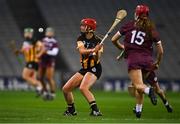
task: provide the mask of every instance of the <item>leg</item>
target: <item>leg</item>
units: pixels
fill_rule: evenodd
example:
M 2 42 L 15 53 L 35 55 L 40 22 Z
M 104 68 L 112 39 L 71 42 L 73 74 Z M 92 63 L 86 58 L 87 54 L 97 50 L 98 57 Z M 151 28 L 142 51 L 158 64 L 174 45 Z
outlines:
M 80 86 L 80 90 L 81 92 L 84 96 L 90 105 L 92 110 L 91 115 L 96 116 L 102 116 L 102 115 L 99 110 L 96 103 L 94 96 L 90 90 L 90 89 L 95 82 L 96 82 L 97 78 L 93 73 L 89 72 L 87 72 L 84 77 Z
M 136 89 L 137 89 L 138 93 L 142 94 L 143 93 L 148 94 L 151 100 L 152 104 L 156 105 L 157 103 L 157 99 L 154 93 L 154 92 L 153 88 L 150 88 L 145 85 L 144 86 L 143 80 L 142 73 L 140 69 L 135 69 L 137 70 L 130 70 L 129 72 L 129 76 L 132 82 Z
M 137 118 L 140 118 L 141 116 L 142 108 L 143 106 L 144 96 L 141 92 L 141 94 L 137 91 L 133 85 L 132 83 L 128 88 L 129 91 L 131 95 L 135 97 L 136 101 L 136 105 L 133 109 L 133 111 L 136 115 Z
M 171 104 L 170 106 L 167 100 L 164 92 L 160 87 L 158 82 L 157 79 L 155 72 L 146 72 L 149 73 L 147 77 L 145 79 L 147 82 L 148 83 L 155 89 L 156 95 L 157 93 L 163 102 L 168 112 L 172 112 L 173 110 L 171 106 Z
M 47 92 L 47 88 L 45 82 L 44 81 L 46 70 L 45 68 L 41 67 L 39 67 L 38 72 L 38 77 L 41 83 L 43 88 L 43 92 Z
M 81 73 L 76 73 L 75 75 L 71 77 L 68 81 L 63 87 L 62 89 L 64 94 L 65 99 L 68 106 L 68 110 L 64 112 L 64 115 L 76 115 L 75 111 L 74 102 L 74 98 L 72 92 L 73 89 L 80 85 L 81 82 L 83 78 L 83 75 L 79 74 Z
M 152 86 L 154 87 L 155 91 L 161 99 L 163 102 L 166 108 L 169 113 L 172 113 L 173 110 L 166 97 L 164 92 L 160 87 L 158 83 L 157 81 L 157 83 L 153 83 Z
M 140 93 L 144 93 L 144 91 L 147 86 L 145 85 L 144 85 L 142 77 L 142 74 L 140 69 L 135 69 L 137 70 L 130 70 L 129 72 L 129 76 L 131 80 L 133 85 L 135 86 L 136 90 Z
M 40 81 L 37 80 L 36 75 L 36 71 L 32 69 L 24 68 L 23 71 L 22 75 L 23 79 L 24 79 L 31 85 L 35 87 L 40 86 L 42 87 Z
M 56 84 L 54 80 L 54 69 L 55 71 L 54 67 L 47 67 L 46 72 L 46 76 L 50 86 L 50 89 L 51 93 L 55 93 L 56 88 Z
M 97 79 L 97 77 L 93 74 L 89 72 L 87 72 L 84 77 L 80 86 L 80 90 L 81 92 L 89 103 L 93 101 L 95 101 L 95 99 L 93 95 L 90 91 L 89 89 L 90 89 L 93 84 L 94 84 Z
M 42 91 L 42 86 L 40 81 L 38 80 L 37 79 L 37 75 L 36 71 L 32 69 L 24 68 L 22 75 L 22 76 L 28 83 L 36 88 L 36 91 L 37 97 L 41 95 Z

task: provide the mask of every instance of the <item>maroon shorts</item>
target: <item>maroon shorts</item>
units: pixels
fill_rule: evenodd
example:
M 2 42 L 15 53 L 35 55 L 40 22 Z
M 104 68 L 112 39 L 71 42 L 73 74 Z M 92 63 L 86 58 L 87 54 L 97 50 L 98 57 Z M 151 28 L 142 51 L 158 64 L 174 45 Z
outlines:
M 50 67 L 55 67 L 55 60 L 44 60 L 46 61 L 41 60 L 39 64 L 39 67 L 45 68 Z
M 153 83 L 157 83 L 157 79 L 156 75 L 154 71 L 152 71 L 152 68 L 153 60 L 151 56 L 143 56 L 136 54 L 130 54 L 132 55 L 128 56 L 126 60 L 128 68 L 128 71 L 136 69 L 141 69 L 143 76 L 143 78 L 145 82 L 150 84 L 151 86 Z

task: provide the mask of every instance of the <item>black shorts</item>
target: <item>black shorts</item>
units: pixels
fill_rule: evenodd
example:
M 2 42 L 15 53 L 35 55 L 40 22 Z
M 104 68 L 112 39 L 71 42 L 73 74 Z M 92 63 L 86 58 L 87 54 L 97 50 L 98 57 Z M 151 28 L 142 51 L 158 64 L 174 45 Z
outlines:
M 28 69 L 33 69 L 37 71 L 38 69 L 38 63 L 36 62 L 28 62 L 27 61 L 26 66 Z
M 97 78 L 98 80 L 100 77 L 102 72 L 102 68 L 100 63 L 98 64 L 93 67 L 87 69 L 83 69 L 83 68 L 78 71 L 80 74 L 84 75 L 88 72 L 90 72 L 94 74 Z

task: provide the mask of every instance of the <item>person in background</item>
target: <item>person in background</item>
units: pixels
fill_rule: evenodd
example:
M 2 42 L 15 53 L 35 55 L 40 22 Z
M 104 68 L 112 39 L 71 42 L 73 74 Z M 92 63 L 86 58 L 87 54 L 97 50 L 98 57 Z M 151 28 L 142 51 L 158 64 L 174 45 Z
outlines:
M 40 60 L 39 65 L 38 75 L 43 87 L 43 92 L 42 94 L 44 99 L 47 100 L 53 100 L 55 97 L 56 84 L 54 79 L 55 67 L 55 63 L 56 57 L 58 54 L 59 50 L 58 46 L 58 42 L 55 38 L 55 32 L 53 28 L 49 27 L 45 29 L 45 36 L 42 40 L 42 46 L 41 51 L 39 55 Z M 49 85 L 49 92 L 47 86 L 45 80 L 46 82 L 46 79 Z

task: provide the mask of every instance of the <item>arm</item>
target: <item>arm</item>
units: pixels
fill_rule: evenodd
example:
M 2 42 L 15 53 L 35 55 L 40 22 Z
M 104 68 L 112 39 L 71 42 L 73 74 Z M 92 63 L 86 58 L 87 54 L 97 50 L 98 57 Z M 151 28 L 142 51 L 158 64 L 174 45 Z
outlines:
M 119 42 L 120 37 L 122 36 L 119 31 L 112 37 L 112 39 L 111 40 L 114 45 L 119 49 L 121 50 L 124 49 L 124 45 Z
M 79 50 L 80 54 L 89 54 L 94 52 L 96 50 L 94 49 L 86 49 L 84 46 L 83 42 L 82 41 L 78 41 L 77 44 L 77 49 Z
M 157 41 L 156 47 L 157 51 L 157 55 L 155 63 L 156 68 L 158 68 L 162 59 L 164 51 L 163 50 L 162 44 L 160 40 L 158 43 Z
M 40 41 L 38 41 L 36 45 L 37 45 L 38 53 L 36 56 L 39 58 L 43 55 L 46 51 L 44 44 Z
M 51 50 L 46 52 L 48 55 L 55 56 L 58 54 L 59 50 L 56 46 L 55 48 L 54 48 Z

